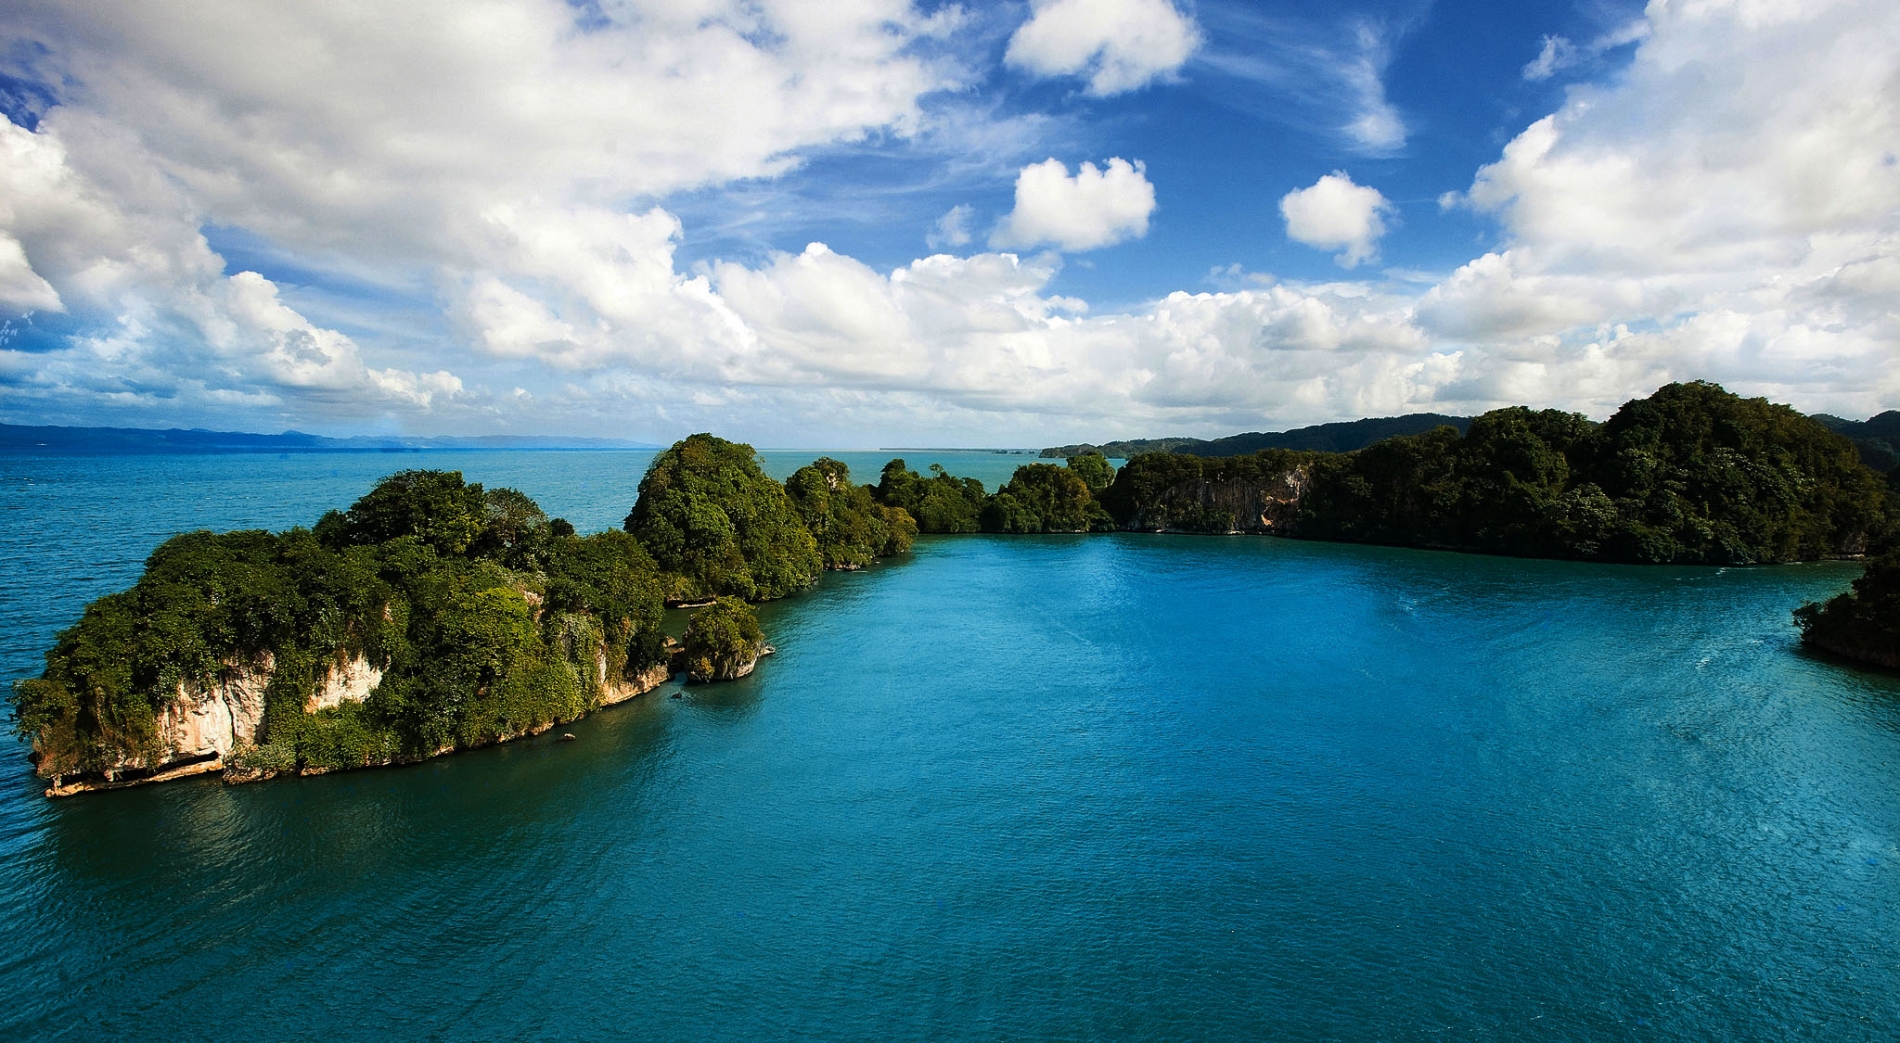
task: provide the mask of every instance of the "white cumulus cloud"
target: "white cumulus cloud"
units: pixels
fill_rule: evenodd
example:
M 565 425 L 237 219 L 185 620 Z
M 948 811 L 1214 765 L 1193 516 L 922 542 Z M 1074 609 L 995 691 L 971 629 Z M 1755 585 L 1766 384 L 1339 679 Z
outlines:
M 1630 383 L 1708 376 L 1749 391 L 1850 412 L 1889 408 L 1900 391 L 1900 312 L 1888 287 L 1900 258 L 1900 8 L 1866 0 L 1781 4 L 1742 0 L 1712 0 L 1697 4 L 1651 4 L 1648 27 L 1628 69 L 1611 85 L 1573 89 L 1563 108 L 1524 130 L 1455 202 L 1499 216 L 1508 235 L 1506 248 L 1471 261 L 1419 302 L 1420 323 L 1441 339 L 1492 344 L 1502 371 L 1517 371 L 1525 388 L 1561 401 L 1572 394 L 1569 372 L 1587 363 L 1632 374 Z
M 1335 259 L 1342 267 L 1352 268 L 1377 256 L 1377 242 L 1386 232 L 1383 216 L 1391 211 L 1391 205 L 1378 189 L 1355 184 L 1345 172 L 1338 171 L 1321 177 L 1313 186 L 1288 192 L 1280 201 L 1279 207 L 1285 221 L 1287 236 L 1295 241 L 1322 249 L 1344 249 Z
M 1047 244 L 1069 251 L 1089 250 L 1144 236 L 1156 202 L 1154 186 L 1146 179 L 1144 164 L 1113 157 L 1101 168 L 1084 161 L 1072 176 L 1062 162 L 1053 158 L 1023 168 L 1016 181 L 1014 207 L 989 239 L 993 247 L 1028 247 Z
M 1005 57 L 1006 63 L 1042 77 L 1087 75 L 1091 95 L 1109 96 L 1134 90 L 1176 72 L 1198 47 L 1201 38 L 1193 22 L 1166 0 L 1047 0 L 1036 7 L 1033 16 L 1012 35 Z

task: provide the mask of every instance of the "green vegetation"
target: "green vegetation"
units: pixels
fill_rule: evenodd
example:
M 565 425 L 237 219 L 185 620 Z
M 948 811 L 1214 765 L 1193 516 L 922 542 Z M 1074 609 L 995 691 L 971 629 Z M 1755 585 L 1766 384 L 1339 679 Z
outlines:
M 847 465 L 826 456 L 796 471 L 786 483 L 786 494 L 814 538 L 825 569 L 859 569 L 880 558 L 908 552 L 919 527 L 905 508 L 877 503 L 870 488 L 852 483 Z
M 1866 421 L 1853 421 L 1818 413 L 1814 418 L 1833 431 L 1850 439 L 1856 446 L 1864 463 L 1871 468 L 1888 475 L 1890 482 L 1900 486 L 1900 411 L 1889 411 L 1878 414 Z
M 1082 479 L 1092 495 L 1098 495 L 1111 486 L 1115 474 L 1115 470 L 1104 455 L 1098 452 L 1090 452 L 1072 455 L 1066 459 L 1066 465 L 1078 477 Z
M 1083 473 L 1069 467 L 1038 463 L 1019 467 L 1010 480 L 983 506 L 980 516 L 981 527 L 985 532 L 1026 534 L 1083 532 L 1111 527 L 1112 522 L 1107 513 L 1096 503 Z
M 658 569 L 643 548 L 622 532 L 577 537 L 520 493 L 465 484 L 458 472 L 407 471 L 387 478 L 346 512 L 330 512 L 314 530 L 184 534 L 158 547 L 133 589 L 98 600 L 58 640 L 42 676 L 15 685 L 16 730 L 33 741 L 39 770 L 47 776 L 157 767 L 173 757 L 162 720 L 187 692 L 262 686 L 253 749 L 239 750 L 231 762 L 240 771 L 326 770 L 411 760 L 527 734 L 579 716 L 598 704 L 607 686 L 622 684 L 665 660 Z M 366 699 L 317 707 L 326 680 L 355 661 L 381 673 Z
M 1894 551 L 1870 562 L 1864 574 L 1853 583 L 1852 589 L 1822 604 L 1808 604 L 1795 611 L 1804 642 L 1828 652 L 1893 669 L 1900 669 L 1900 551 Z
M 1476 417 L 1463 437 L 1452 427 L 1377 442 L 1353 453 L 1330 454 L 1269 450 L 1248 458 L 1194 461 L 1182 456 L 1135 458 L 1103 499 L 1121 526 L 1138 529 L 1275 531 L 1313 538 L 1595 560 L 1724 564 L 1800 560 L 1861 553 L 1892 539 L 1896 513 L 1881 478 L 1861 465 L 1852 444 L 1785 406 L 1734 396 L 1714 384 L 1667 385 L 1649 398 L 1630 402 L 1601 426 L 1575 414 L 1512 407 Z
M 667 598 L 692 601 L 718 595 L 754 600 L 776 599 L 812 585 L 825 565 L 817 544 L 782 486 L 765 475 L 756 462 L 752 447 L 697 433 L 656 456 L 640 484 L 637 501 L 625 522 L 625 529 L 647 548 L 662 569 Z
M 979 518 L 987 498 L 981 482 L 975 479 L 952 477 L 939 465 L 930 465 L 932 476 L 927 479 L 908 469 L 902 458 L 886 463 L 873 494 L 878 503 L 905 510 L 915 521 L 920 532 L 931 534 L 973 533 L 980 531 Z
M 753 609 L 742 600 L 721 596 L 714 603 L 694 612 L 681 642 L 684 669 L 690 681 L 702 683 L 718 680 L 730 680 L 746 675 L 766 649 L 764 635 Z

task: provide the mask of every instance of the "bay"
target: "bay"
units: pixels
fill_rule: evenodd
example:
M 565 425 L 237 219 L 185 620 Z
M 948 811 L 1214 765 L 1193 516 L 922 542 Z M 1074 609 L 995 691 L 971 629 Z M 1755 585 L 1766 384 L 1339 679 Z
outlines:
M 0 750 L 0 1038 L 436 1038 L 1891 1039 L 1900 1016 L 1900 680 L 1803 654 L 1788 614 L 1847 585 L 1853 565 L 1635 569 L 1239 537 L 926 537 L 913 554 L 761 610 L 780 653 L 740 683 L 662 691 L 570 726 L 578 742 L 535 739 L 419 765 L 230 788 L 202 779 L 59 801 L 43 799 L 17 742 Z M 519 487 L 587 532 L 620 523 L 650 453 L 443 452 L 269 456 L 0 456 L 0 664 L 20 678 L 89 599 L 130 584 L 151 547 L 176 531 L 310 524 L 397 467 L 455 467 L 473 481 Z M 1025 457 L 839 453 L 865 481 L 892 455 L 999 483 Z M 779 478 L 817 454 L 764 453 Z

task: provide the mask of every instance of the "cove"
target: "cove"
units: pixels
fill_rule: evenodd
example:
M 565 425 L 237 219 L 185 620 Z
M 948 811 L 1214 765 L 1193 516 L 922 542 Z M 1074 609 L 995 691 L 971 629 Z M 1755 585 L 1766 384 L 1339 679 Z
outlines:
M 781 653 L 747 679 L 669 699 L 669 689 L 576 723 L 572 744 L 549 736 L 409 767 L 239 787 L 189 781 L 65 802 L 44 801 L 15 757 L 0 815 L 6 1035 L 89 1040 L 170 1024 L 207 1035 L 271 1037 L 874 1038 L 1884 1038 L 1900 1007 L 1890 896 L 1900 855 L 1900 682 L 1801 654 L 1787 613 L 1851 580 L 1849 564 L 1736 569 L 1601 566 L 1264 539 L 1100 536 L 922 539 L 910 559 L 839 577 L 760 612 Z

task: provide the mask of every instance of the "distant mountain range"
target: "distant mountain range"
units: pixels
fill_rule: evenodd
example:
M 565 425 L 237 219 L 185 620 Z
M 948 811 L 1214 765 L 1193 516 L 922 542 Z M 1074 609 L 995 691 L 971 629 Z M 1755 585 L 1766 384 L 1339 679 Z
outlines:
M 1170 452 L 1207 457 L 1241 456 L 1269 448 L 1339 452 L 1352 451 L 1388 437 L 1422 433 L 1442 425 L 1454 426 L 1463 434 L 1472 418 L 1421 412 L 1402 416 L 1317 425 L 1280 432 L 1251 432 L 1211 440 L 1183 437 L 1123 440 L 1094 445 L 1083 443 L 1042 449 L 1042 458 L 1065 458 L 1097 450 L 1110 458 L 1125 458 L 1145 453 Z M 1865 421 L 1854 421 L 1826 414 L 1815 414 L 1812 418 L 1854 442 L 1867 466 L 1884 473 L 1900 472 L 1900 411 L 1885 411 Z
M 1815 414 L 1813 418 L 1832 430 L 1854 441 L 1865 463 L 1875 470 L 1890 473 L 1900 470 L 1900 411 L 1889 410 L 1864 421 L 1852 421 L 1826 414 Z
M 658 449 L 651 443 L 601 438 L 498 435 L 426 437 L 394 436 L 362 436 L 336 438 L 291 431 L 275 434 L 174 429 L 165 430 L 100 427 L 31 426 L 0 424 L 0 451 L 39 450 L 78 452 L 140 453 L 307 452 L 344 451 L 399 451 L 437 449 Z
M 1272 448 L 1334 452 L 1352 451 L 1391 436 L 1419 434 L 1447 424 L 1464 433 L 1472 418 L 1431 413 L 1417 413 L 1396 417 L 1375 418 L 1317 425 L 1280 432 L 1251 432 L 1210 440 L 1182 437 L 1115 441 L 1098 445 L 1082 444 L 1042 449 L 1043 458 L 1065 458 L 1096 450 L 1111 458 L 1126 458 L 1144 453 L 1170 452 L 1209 457 L 1242 455 Z

